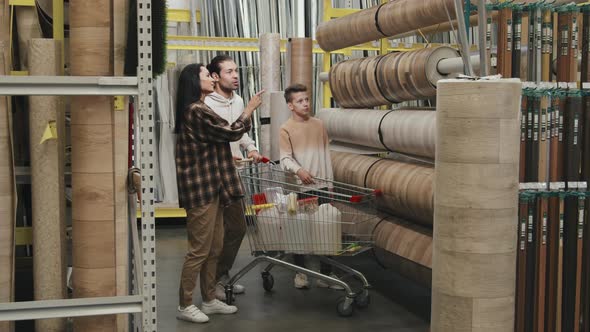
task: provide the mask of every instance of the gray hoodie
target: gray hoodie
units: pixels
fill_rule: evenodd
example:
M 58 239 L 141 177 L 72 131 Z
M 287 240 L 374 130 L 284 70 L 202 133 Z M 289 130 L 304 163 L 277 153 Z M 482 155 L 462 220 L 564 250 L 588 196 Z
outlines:
M 243 99 L 234 92 L 230 98 L 227 98 L 215 92 L 212 93 L 207 95 L 204 102 L 215 112 L 231 124 L 242 114 L 244 107 Z M 234 157 L 245 158 L 240 148 L 241 148 L 248 152 L 257 150 L 255 143 L 249 136 L 247 133 L 244 133 L 241 139 L 235 142 L 230 142 L 231 151 Z

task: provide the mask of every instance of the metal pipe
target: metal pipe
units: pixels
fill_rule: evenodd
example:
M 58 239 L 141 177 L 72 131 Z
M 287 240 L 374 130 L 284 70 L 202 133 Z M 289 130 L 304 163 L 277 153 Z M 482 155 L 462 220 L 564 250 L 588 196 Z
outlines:
M 469 76 L 476 76 L 470 63 L 469 50 L 469 43 L 466 31 L 466 25 L 465 20 L 463 14 L 463 0 L 455 0 L 455 14 L 457 18 L 457 22 L 458 24 L 457 28 L 458 38 L 461 49 L 461 54 L 464 61 L 465 67 L 465 73 Z
M 486 50 L 486 35 L 487 21 L 486 0 L 478 0 L 478 26 L 479 48 L 480 76 L 487 76 L 489 75 Z

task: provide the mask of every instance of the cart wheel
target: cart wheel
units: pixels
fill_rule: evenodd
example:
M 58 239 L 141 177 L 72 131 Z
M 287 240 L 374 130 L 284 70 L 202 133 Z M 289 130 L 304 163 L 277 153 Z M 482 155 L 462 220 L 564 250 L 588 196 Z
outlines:
M 363 291 L 354 298 L 354 304 L 355 304 L 357 308 L 365 308 L 369 306 L 370 302 L 370 295 L 367 289 L 364 289 Z
M 262 272 L 263 286 L 263 287 L 265 290 L 265 291 L 269 292 L 273 289 L 274 283 L 274 279 L 272 275 L 268 272 L 264 271 L 266 272 Z
M 231 305 L 234 303 L 235 299 L 233 291 L 233 287 L 228 286 L 225 288 L 226 300 L 226 304 Z
M 350 317 L 353 313 L 353 309 L 354 309 L 352 305 L 353 300 L 349 298 L 345 297 L 343 297 L 338 300 L 337 306 L 337 310 L 338 314 L 342 317 Z

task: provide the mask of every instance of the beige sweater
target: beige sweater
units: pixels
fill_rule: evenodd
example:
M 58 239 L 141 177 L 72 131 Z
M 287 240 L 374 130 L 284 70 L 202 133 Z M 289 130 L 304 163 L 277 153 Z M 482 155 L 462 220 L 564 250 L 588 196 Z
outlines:
M 330 180 L 333 180 L 333 173 L 329 149 L 329 142 L 326 130 L 321 120 L 311 116 L 307 121 L 300 122 L 296 121 L 291 118 L 281 126 L 280 133 L 280 162 L 284 170 L 295 173 L 301 168 L 305 169 L 314 177 Z

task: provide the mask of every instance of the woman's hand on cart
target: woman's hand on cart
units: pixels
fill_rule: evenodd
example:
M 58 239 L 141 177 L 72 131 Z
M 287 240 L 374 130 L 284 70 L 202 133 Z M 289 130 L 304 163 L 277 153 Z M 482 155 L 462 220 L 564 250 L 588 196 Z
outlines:
M 300 168 L 296 173 L 297 175 L 303 183 L 304 184 L 313 184 L 315 183 L 312 176 L 311 175 L 308 171 L 302 168 Z

